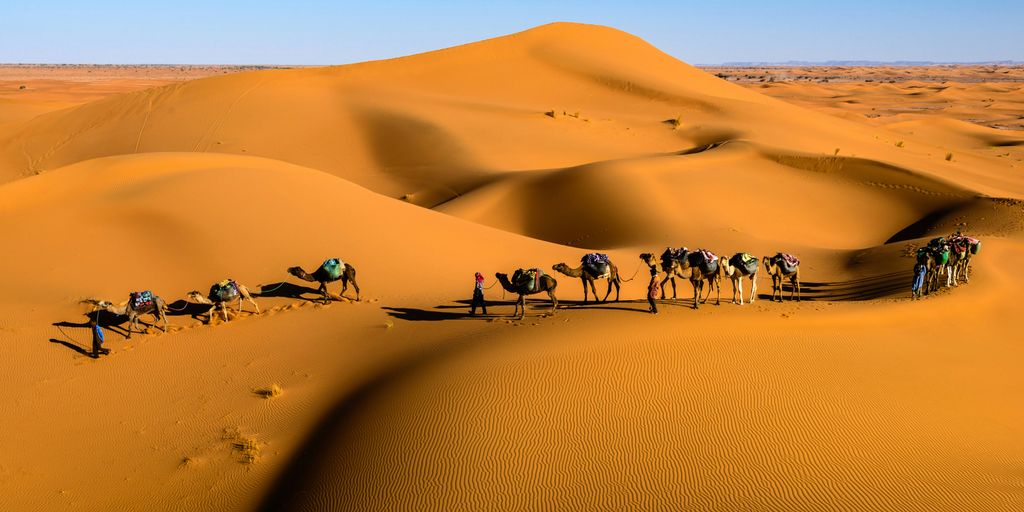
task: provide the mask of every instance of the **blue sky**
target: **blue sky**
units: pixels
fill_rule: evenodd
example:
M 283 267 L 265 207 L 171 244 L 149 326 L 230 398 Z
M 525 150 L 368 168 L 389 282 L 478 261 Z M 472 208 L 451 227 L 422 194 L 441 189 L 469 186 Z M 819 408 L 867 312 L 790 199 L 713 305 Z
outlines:
M 759 2 L 755 1 L 557 0 L 481 1 L 441 0 L 429 3 L 404 0 L 361 2 L 312 0 L 244 1 L 136 1 L 0 0 L 0 62 L 66 63 L 335 64 L 401 56 L 515 32 L 553 21 L 572 21 L 610 25 L 639 36 L 680 59 L 695 64 L 712 64 L 727 61 L 843 60 L 847 59 L 957 61 L 1024 60 L 1024 0 L 930 1 L 871 0 L 830 5 L 820 1 Z

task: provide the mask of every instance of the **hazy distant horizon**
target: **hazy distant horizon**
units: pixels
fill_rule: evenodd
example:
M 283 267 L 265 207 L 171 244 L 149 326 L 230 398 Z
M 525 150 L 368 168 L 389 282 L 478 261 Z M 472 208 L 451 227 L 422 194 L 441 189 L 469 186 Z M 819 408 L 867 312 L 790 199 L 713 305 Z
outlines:
M 119 0 L 95 0 L 86 5 L 68 0 L 40 0 L 31 4 L 0 8 L 0 62 L 51 64 L 281 65 L 288 66 L 333 65 L 393 58 L 454 46 L 513 33 L 555 21 L 570 21 L 610 26 L 636 35 L 682 61 L 708 66 L 747 63 L 820 62 L 843 60 L 890 62 L 981 63 L 1024 60 L 1024 37 L 1013 37 L 1024 14 L 1024 2 L 981 0 L 967 4 L 950 0 L 891 2 L 870 0 L 853 5 L 822 5 L 805 0 L 771 3 L 741 0 L 725 4 L 681 1 L 639 0 L 625 4 L 608 0 L 542 1 L 538 0 L 502 1 L 481 5 L 463 0 L 444 0 L 427 5 L 409 0 L 397 0 L 373 4 L 303 0 L 289 3 L 233 0 L 212 3 L 191 0 L 130 3 Z M 856 54 L 856 59 L 836 58 Z

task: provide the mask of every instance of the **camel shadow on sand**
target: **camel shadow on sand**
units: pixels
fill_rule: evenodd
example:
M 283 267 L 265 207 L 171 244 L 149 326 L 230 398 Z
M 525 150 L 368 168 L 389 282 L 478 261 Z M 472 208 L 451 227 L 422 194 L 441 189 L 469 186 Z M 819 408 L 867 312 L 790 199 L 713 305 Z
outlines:
M 909 272 L 894 272 L 845 281 L 828 282 L 808 281 L 800 283 L 802 301 L 861 301 L 877 299 L 910 293 L 910 282 L 912 278 Z M 771 287 L 770 282 L 767 286 L 768 293 L 763 293 L 764 288 L 759 285 L 758 299 L 771 300 Z M 792 287 L 789 282 L 785 281 L 782 287 L 784 300 L 788 302 Z M 723 301 L 725 295 L 723 291 Z
M 259 290 L 252 290 L 253 297 L 281 297 L 307 301 L 308 302 L 319 302 L 322 296 L 319 290 L 305 286 L 298 285 L 286 281 L 282 282 L 274 283 L 259 286 Z M 316 298 L 310 298 L 303 296 L 307 294 L 312 294 Z
M 439 305 L 429 309 L 400 307 L 383 307 L 389 316 L 402 320 L 415 321 L 474 320 L 501 320 L 514 318 L 510 312 L 515 306 L 515 300 L 495 301 L 487 301 L 488 315 L 481 314 L 473 315 L 469 314 L 471 300 L 456 300 L 454 304 Z M 560 300 L 558 310 L 602 310 L 635 312 L 649 314 L 647 300 L 621 300 L 617 302 L 598 302 L 590 301 L 585 303 L 581 300 Z M 528 299 L 526 303 L 528 311 L 546 315 L 550 310 L 550 301 L 546 299 Z M 667 303 L 668 307 L 682 304 Z M 494 308 L 501 308 L 499 313 Z

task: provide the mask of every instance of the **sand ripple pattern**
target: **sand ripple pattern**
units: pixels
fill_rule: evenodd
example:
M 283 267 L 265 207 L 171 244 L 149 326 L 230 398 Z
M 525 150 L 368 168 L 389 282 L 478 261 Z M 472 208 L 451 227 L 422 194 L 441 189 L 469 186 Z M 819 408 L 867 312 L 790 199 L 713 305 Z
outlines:
M 726 340 L 709 331 L 611 336 L 590 329 L 577 336 L 520 337 L 432 358 L 373 385 L 340 406 L 343 411 L 322 428 L 282 480 L 263 510 L 772 510 L 785 511 L 1024 510 L 1024 451 L 1011 432 L 1020 433 L 1020 413 L 1011 420 L 976 421 L 987 416 L 983 406 L 964 405 L 982 396 L 998 409 L 1012 404 L 988 395 L 990 383 L 978 384 L 945 347 L 929 355 L 926 342 L 864 339 L 839 335 L 825 340 L 795 331 L 752 328 L 749 338 Z M 1002 356 L 1020 357 L 1019 348 L 994 347 Z M 976 418 L 964 418 L 950 409 L 977 410 Z M 908 365 L 923 356 L 928 364 Z

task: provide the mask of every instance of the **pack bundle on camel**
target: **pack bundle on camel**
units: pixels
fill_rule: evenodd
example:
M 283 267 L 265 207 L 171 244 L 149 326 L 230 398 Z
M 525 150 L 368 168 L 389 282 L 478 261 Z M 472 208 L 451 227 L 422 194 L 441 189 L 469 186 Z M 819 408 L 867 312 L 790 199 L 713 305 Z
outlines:
M 151 314 L 158 321 L 162 321 L 163 325 L 162 330 L 166 333 L 168 329 L 167 312 L 167 305 L 163 299 L 149 291 L 131 292 L 128 301 L 117 306 L 109 301 L 92 299 L 88 299 L 82 302 L 94 305 L 94 311 L 102 311 L 119 316 L 126 316 L 129 321 L 126 338 L 130 339 L 133 332 L 139 323 L 139 317 L 144 314 Z
M 228 322 L 227 305 L 230 301 L 238 300 L 238 313 L 243 312 L 243 299 L 249 302 L 254 306 L 256 314 L 260 314 L 259 306 L 252 297 L 248 288 L 231 279 L 226 279 L 211 286 L 208 298 L 195 290 L 188 293 L 187 296 L 194 301 L 201 304 L 206 304 L 210 306 L 207 323 L 212 324 L 216 309 L 220 309 L 225 322 Z
M 556 280 L 539 269 L 518 269 L 510 280 L 507 274 L 501 273 L 495 274 L 498 281 L 507 292 L 519 295 L 513 315 L 514 317 L 518 312 L 520 321 L 525 317 L 525 296 L 546 292 L 552 302 L 551 315 L 555 313 L 558 305 L 558 301 L 554 293 L 557 286 Z
M 311 274 L 307 272 L 298 266 L 288 268 L 288 273 L 302 280 L 319 283 L 319 290 L 323 296 L 323 304 L 330 303 L 330 297 L 327 290 L 327 284 L 340 280 L 342 281 L 342 289 L 339 295 L 343 297 L 350 283 L 356 292 L 356 301 L 360 300 L 360 290 L 356 280 L 356 268 L 336 258 L 332 258 L 323 262 L 319 268 Z

